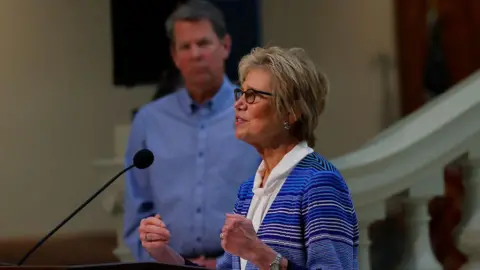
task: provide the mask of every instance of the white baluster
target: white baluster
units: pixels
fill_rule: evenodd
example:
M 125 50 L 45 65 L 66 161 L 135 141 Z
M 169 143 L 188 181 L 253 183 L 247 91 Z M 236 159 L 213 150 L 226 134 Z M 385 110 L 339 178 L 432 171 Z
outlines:
M 464 228 L 460 235 L 458 243 L 459 249 L 467 256 L 468 262 L 460 269 L 465 270 L 476 270 L 480 269 L 480 147 L 477 152 L 470 153 L 469 157 L 470 161 L 470 173 L 465 180 L 465 192 L 466 190 L 463 216 L 464 214 Z
M 379 203 L 367 205 L 363 206 L 356 210 L 359 224 L 359 235 L 359 269 L 363 270 L 367 270 L 371 269 L 370 252 L 370 248 L 371 242 L 368 233 L 368 229 L 371 224 L 375 221 L 380 220 L 385 218 L 385 202 L 379 202 Z
M 113 252 L 114 255 L 122 262 L 132 262 L 134 259 L 129 250 L 124 243 L 123 236 L 123 223 L 124 209 L 123 205 L 124 195 L 124 179 L 125 175 L 123 175 L 113 183 L 108 189 L 104 197 L 103 203 L 103 207 L 114 219 L 117 238 L 117 245 Z M 114 144 L 114 158 L 101 159 L 94 161 L 94 167 L 95 167 L 102 171 L 102 181 L 115 174 L 124 168 L 124 156 L 130 129 L 130 124 L 123 125 L 115 125 L 114 130 L 113 138 Z
M 120 185 L 116 187 L 115 194 L 110 197 L 104 201 L 104 206 L 107 212 L 108 212 L 114 217 L 117 236 L 117 246 L 113 252 L 116 257 L 122 262 L 133 262 L 134 259 L 130 251 L 127 247 L 124 242 L 123 235 L 123 217 L 124 213 L 123 202 L 123 184 L 121 187 Z M 119 183 L 123 183 L 123 179 L 118 179 Z
M 429 231 L 429 225 L 430 217 L 428 211 L 428 206 L 429 200 L 435 196 L 444 194 L 444 184 L 443 173 L 440 168 L 437 173 L 432 173 L 428 178 L 432 181 L 424 181 L 411 187 L 409 191 L 409 197 L 406 201 L 406 208 L 407 212 L 406 221 L 408 225 L 407 237 L 407 249 L 400 269 L 417 270 L 439 270 L 443 268 L 434 255 L 431 245 Z
M 121 262 L 128 262 L 135 261 L 129 250 L 124 243 L 123 238 L 123 218 L 124 210 L 123 206 L 124 186 L 124 176 L 122 176 L 114 182 L 105 192 L 102 202 L 102 206 L 107 213 L 113 217 L 117 236 L 117 247 L 112 252 Z M 94 161 L 93 165 L 99 170 L 101 177 L 98 177 L 103 180 L 115 174 L 123 168 L 123 161 L 121 157 L 110 159 L 101 159 Z

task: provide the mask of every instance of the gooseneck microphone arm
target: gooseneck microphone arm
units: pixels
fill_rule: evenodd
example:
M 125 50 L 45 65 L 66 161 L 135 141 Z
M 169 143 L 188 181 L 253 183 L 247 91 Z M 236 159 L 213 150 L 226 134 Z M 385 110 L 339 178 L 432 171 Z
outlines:
M 119 177 L 127 171 L 136 166 L 134 165 L 130 165 L 130 166 L 124 169 L 116 175 L 109 181 L 105 184 L 87 200 L 81 205 L 65 219 L 52 230 L 32 248 L 27 252 L 22 259 L 18 262 L 17 266 L 19 266 L 23 264 L 33 252 L 34 252 L 47 240 L 58 230 L 63 226 L 95 198 L 101 193 L 109 186 Z
M 28 258 L 32 254 L 46 241 L 52 236 L 63 226 L 96 197 L 101 193 L 109 186 L 118 178 L 123 174 L 129 170 L 135 167 L 139 169 L 144 169 L 149 167 L 154 161 L 154 155 L 150 150 L 146 149 L 141 149 L 134 155 L 133 160 L 133 165 L 131 165 L 121 171 L 105 184 L 87 200 L 81 205 L 65 219 L 36 244 L 33 248 L 29 250 L 17 264 L 17 266 L 21 266 Z

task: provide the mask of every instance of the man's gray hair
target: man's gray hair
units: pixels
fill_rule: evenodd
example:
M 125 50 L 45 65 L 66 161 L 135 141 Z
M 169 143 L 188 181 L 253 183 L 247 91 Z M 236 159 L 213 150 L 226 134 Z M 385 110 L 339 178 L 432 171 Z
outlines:
M 212 25 L 214 31 L 219 38 L 223 38 L 227 33 L 227 29 L 226 25 L 222 11 L 215 6 L 211 2 L 203 0 L 190 0 L 185 3 L 180 5 L 167 19 L 165 25 L 168 38 L 173 42 L 174 40 L 174 32 L 173 30 L 175 21 L 191 21 L 208 20 Z

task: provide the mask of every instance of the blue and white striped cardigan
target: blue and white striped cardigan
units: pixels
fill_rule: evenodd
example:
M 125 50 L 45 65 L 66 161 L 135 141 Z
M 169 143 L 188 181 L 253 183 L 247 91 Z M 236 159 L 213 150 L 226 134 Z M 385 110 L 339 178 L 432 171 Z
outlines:
M 314 152 L 309 154 L 297 164 L 287 178 L 271 206 L 258 230 L 257 235 L 262 241 L 279 253 L 289 261 L 289 269 L 307 269 L 338 270 L 343 269 L 358 270 L 358 261 L 357 257 L 359 237 L 358 225 L 356 215 L 348 188 L 342 176 L 333 165 L 318 154 Z M 237 201 L 234 208 L 234 213 L 246 216 L 248 212 L 253 195 L 253 177 L 242 184 L 239 189 Z M 240 258 L 226 252 L 217 262 L 217 269 L 228 269 L 241 270 Z M 252 263 L 248 262 L 245 269 L 258 269 Z

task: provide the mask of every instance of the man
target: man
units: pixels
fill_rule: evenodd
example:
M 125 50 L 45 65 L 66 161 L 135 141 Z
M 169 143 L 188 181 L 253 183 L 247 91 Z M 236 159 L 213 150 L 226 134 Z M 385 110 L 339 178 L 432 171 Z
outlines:
M 142 218 L 159 214 L 172 233 L 170 246 L 184 256 L 202 265 L 214 268 L 216 259 L 223 253 L 219 237 L 227 212 L 231 212 L 241 182 L 254 175 L 260 162 L 260 157 L 252 147 L 236 139 L 234 133 L 234 86 L 225 75 L 225 62 L 230 53 L 231 39 L 227 32 L 222 13 L 207 1 L 189 1 L 173 12 L 165 24 L 171 41 L 171 55 L 176 66 L 180 71 L 185 87 L 143 106 L 134 118 L 126 152 L 126 161 L 129 165 L 135 152 L 142 148 L 149 148 L 155 155 L 155 162 L 150 168 L 143 170 L 130 170 L 126 176 L 124 231 L 124 240 L 137 261 L 150 261 L 150 257 L 142 247 L 138 232 L 138 227 Z

